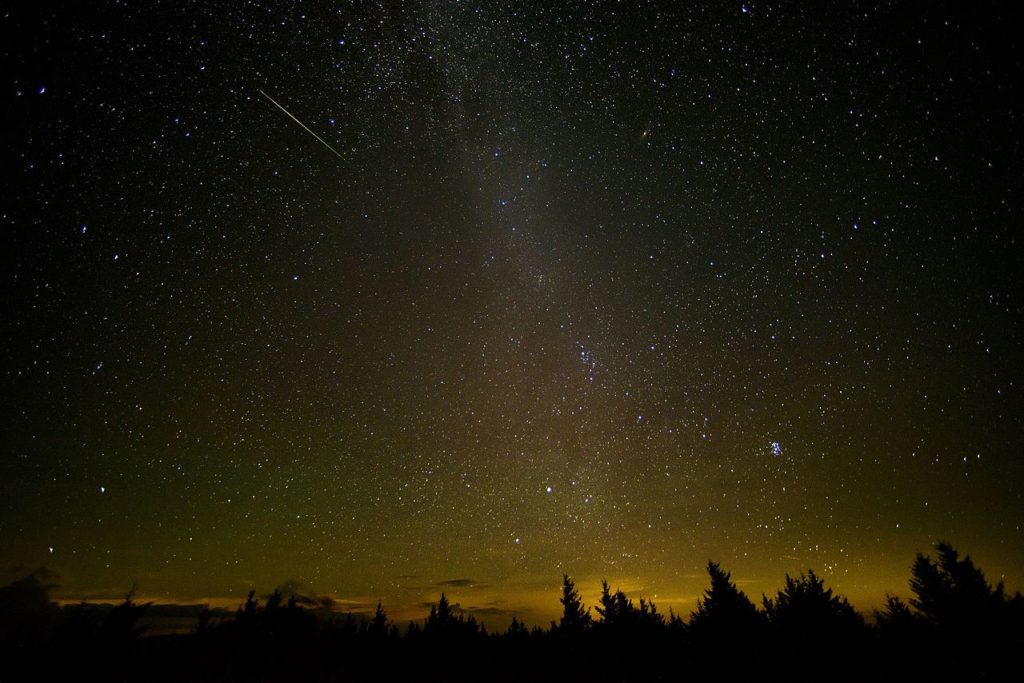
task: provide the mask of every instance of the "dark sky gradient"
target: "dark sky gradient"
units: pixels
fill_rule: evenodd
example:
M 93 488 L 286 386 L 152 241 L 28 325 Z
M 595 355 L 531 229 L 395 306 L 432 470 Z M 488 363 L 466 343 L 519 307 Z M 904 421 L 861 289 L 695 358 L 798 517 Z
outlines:
M 1021 397 L 1021 48 L 1010 3 L 566 3 L 546 11 L 533 2 L 285 3 L 90 2 L 17 4 L 2 11 L 3 145 L 4 332 L 0 484 L 0 562 L 57 570 L 65 598 L 120 596 L 135 581 L 140 595 L 172 602 L 208 598 L 235 605 L 252 585 L 264 593 L 286 580 L 358 608 L 382 598 L 395 615 L 415 615 L 443 589 L 466 610 L 500 623 L 515 613 L 533 623 L 555 613 L 561 572 L 574 574 L 590 602 L 601 578 L 686 614 L 706 582 L 702 565 L 717 559 L 756 597 L 810 566 L 864 609 L 905 590 L 913 553 L 946 538 L 1012 589 L 1024 588 L 1024 404 Z M 339 153 L 338 157 L 260 94 L 262 89 Z

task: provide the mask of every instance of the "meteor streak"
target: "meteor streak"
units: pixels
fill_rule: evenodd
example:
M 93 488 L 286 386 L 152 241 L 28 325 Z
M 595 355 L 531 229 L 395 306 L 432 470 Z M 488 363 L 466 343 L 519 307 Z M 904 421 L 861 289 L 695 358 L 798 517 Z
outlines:
M 319 136 L 281 105 L 262 90 L 258 88 L 258 92 L 287 115 L 305 130 L 318 140 L 322 144 L 333 153 L 340 158 L 344 160 L 344 157 Z

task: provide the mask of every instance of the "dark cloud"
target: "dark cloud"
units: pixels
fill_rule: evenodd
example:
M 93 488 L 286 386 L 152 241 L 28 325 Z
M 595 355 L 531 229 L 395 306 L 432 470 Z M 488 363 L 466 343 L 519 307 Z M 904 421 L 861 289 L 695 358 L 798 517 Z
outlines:
M 484 588 L 489 587 L 489 584 L 481 583 L 469 578 L 460 578 L 458 579 L 452 579 L 439 582 L 433 585 L 440 587 L 473 588 Z
M 210 608 L 206 603 L 155 603 L 149 606 L 145 614 L 147 619 L 168 618 L 197 618 L 204 610 L 216 618 L 226 618 L 234 614 L 234 610 L 223 608 Z
M 519 614 L 519 611 L 503 609 L 496 607 L 468 607 L 461 610 L 466 613 L 476 616 L 494 617 L 495 616 L 506 616 L 511 617 Z
M 376 602 L 371 603 L 367 602 L 339 599 L 333 599 L 333 609 L 337 611 L 352 612 L 356 614 L 375 610 L 376 606 Z
M 280 592 L 286 599 L 294 598 L 296 603 L 305 607 L 333 610 L 338 602 L 331 596 L 327 595 L 318 595 L 302 582 L 294 579 L 290 579 L 281 583 L 276 590 Z

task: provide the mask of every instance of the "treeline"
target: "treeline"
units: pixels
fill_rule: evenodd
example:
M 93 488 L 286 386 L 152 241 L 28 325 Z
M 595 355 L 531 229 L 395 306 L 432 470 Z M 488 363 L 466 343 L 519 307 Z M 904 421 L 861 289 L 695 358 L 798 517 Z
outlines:
M 811 570 L 797 577 L 786 576 L 783 588 L 757 605 L 739 589 L 727 571 L 712 561 L 707 568 L 711 583 L 688 618 L 660 612 L 654 603 L 641 598 L 636 602 L 604 581 L 598 604 L 586 607 L 571 577 L 563 576 L 560 619 L 546 628 L 528 629 L 515 618 L 505 632 L 490 633 L 472 617 L 456 611 L 443 593 L 425 620 L 401 626 L 391 621 L 381 603 L 372 618 L 341 617 L 321 618 L 277 590 L 261 603 L 253 592 L 233 616 L 218 618 L 206 610 L 189 634 L 144 637 L 140 624 L 148 607 L 128 599 L 104 613 L 85 605 L 60 611 L 49 599 L 45 577 L 32 575 L 0 589 L 0 680 L 318 681 L 381 680 L 549 681 L 822 680 L 871 681 L 931 681 L 1022 680 L 1021 649 L 1024 644 L 1024 597 L 1005 595 L 1002 584 L 992 587 L 978 568 L 949 545 L 940 542 L 935 560 L 918 553 L 912 566 L 909 601 L 888 595 L 885 607 L 867 620 Z

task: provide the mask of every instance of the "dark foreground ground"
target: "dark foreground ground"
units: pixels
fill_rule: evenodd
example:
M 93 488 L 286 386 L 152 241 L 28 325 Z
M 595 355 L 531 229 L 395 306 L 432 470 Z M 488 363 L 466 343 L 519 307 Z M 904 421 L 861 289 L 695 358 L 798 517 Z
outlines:
M 0 681 L 534 681 L 1024 681 L 1024 597 L 1005 595 L 1002 586 L 990 587 L 980 570 L 949 546 L 940 543 L 938 561 L 918 555 L 912 569 L 910 603 L 889 597 L 886 608 L 867 620 L 813 573 L 785 579 L 785 586 L 757 607 L 718 565 L 709 562 L 710 587 L 689 619 L 659 613 L 655 605 L 642 599 L 637 604 L 605 583 L 599 604 L 587 608 L 568 575 L 563 579 L 562 617 L 548 628 L 528 630 L 514 620 L 506 631 L 492 634 L 451 606 L 443 593 L 426 620 L 402 625 L 391 623 L 382 604 L 372 619 L 331 616 L 304 607 L 301 597 L 276 591 L 261 600 L 253 592 L 235 614 L 202 611 L 188 633 L 147 635 L 143 626 L 148 608 L 129 599 L 116 606 L 83 605 L 61 608 L 50 601 L 44 573 L 32 573 L 0 589 Z

